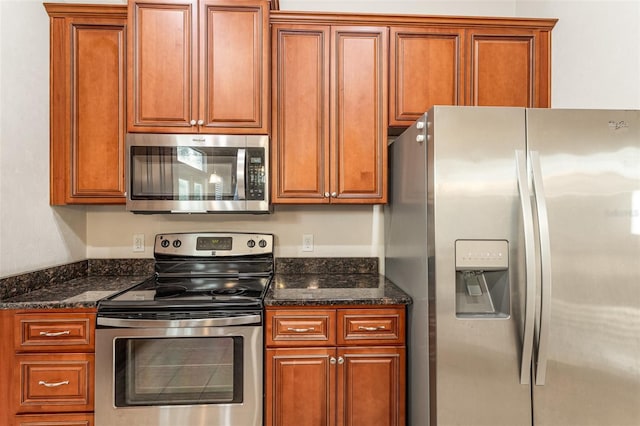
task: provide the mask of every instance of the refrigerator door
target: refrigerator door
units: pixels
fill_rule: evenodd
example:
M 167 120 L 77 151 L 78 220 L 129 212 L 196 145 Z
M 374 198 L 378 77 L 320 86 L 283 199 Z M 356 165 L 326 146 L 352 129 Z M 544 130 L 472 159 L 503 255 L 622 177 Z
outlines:
M 427 274 L 427 212 L 426 168 L 427 162 L 426 116 L 424 115 L 389 146 L 390 183 L 390 202 L 385 208 L 385 275 L 406 291 L 412 298 L 412 304 L 408 306 L 407 352 L 408 376 L 408 410 L 407 417 L 409 425 L 428 426 L 429 412 L 428 386 L 429 376 Z
M 446 426 L 496 426 L 531 425 L 531 386 L 521 383 L 525 305 L 525 262 L 522 208 L 530 200 L 520 203 L 517 174 L 516 153 L 525 151 L 525 108 L 461 107 L 438 107 L 429 110 L 428 189 L 428 255 L 429 325 L 431 425 Z M 529 381 L 529 363 L 525 362 L 524 381 Z
M 536 384 L 533 389 L 534 426 L 635 426 L 640 425 L 640 120 L 639 111 L 553 110 L 534 109 L 527 111 L 527 140 L 529 152 L 539 156 L 539 170 L 546 201 L 549 232 L 551 281 L 542 284 L 542 300 L 548 300 L 549 306 L 543 305 L 539 330 L 541 347 L 537 357 Z

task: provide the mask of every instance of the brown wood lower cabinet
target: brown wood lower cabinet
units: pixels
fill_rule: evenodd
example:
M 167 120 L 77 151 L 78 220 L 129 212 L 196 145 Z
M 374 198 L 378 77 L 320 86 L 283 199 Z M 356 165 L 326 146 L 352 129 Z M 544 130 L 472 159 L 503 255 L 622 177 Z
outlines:
M 3 336 L 6 340 L 1 350 L 0 378 L 2 391 L 8 393 L 0 398 L 0 416 L 6 416 L 6 420 L 0 418 L 0 424 L 15 426 L 93 426 L 94 395 L 95 309 L 79 309 L 56 309 L 3 311 L 1 315 Z
M 355 426 L 359 425 L 376 426 L 403 426 L 405 422 L 405 388 L 406 380 L 405 307 L 381 308 L 374 309 L 342 309 L 312 310 L 279 308 L 266 310 L 266 339 L 265 426 Z M 320 319 L 328 319 L 324 346 L 316 346 L 318 330 L 312 325 Z M 299 341 L 291 338 L 296 333 L 300 336 Z M 280 339 L 282 334 L 290 336 L 285 340 Z

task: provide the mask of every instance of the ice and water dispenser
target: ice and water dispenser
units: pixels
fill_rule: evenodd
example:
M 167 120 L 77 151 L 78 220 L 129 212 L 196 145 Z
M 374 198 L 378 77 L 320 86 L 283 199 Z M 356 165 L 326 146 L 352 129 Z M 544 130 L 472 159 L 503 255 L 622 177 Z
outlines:
M 509 276 L 508 271 L 509 259 L 508 242 L 504 240 L 456 240 L 455 245 L 456 294 L 456 318 L 507 318 L 510 314 Z

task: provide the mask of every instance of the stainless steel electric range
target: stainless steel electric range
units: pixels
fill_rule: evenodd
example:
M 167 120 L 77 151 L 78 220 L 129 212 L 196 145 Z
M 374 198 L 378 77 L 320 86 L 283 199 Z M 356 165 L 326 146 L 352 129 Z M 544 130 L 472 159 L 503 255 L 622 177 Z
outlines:
M 201 426 L 262 426 L 263 362 L 263 298 L 273 276 L 273 235 L 269 234 L 204 232 L 156 235 L 154 247 L 155 277 L 102 301 L 98 305 L 96 340 L 96 387 L 95 426 Z

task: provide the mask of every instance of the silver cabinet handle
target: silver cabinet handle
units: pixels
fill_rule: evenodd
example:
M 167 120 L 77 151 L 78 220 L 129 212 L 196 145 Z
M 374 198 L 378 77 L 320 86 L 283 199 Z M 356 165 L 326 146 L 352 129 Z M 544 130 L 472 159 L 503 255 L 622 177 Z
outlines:
M 197 123 L 196 120 L 192 119 L 191 121 L 190 119 L 190 125 L 194 126 Z
M 286 329 L 289 331 L 299 333 L 303 333 L 312 331 L 316 331 L 314 327 L 304 328 L 294 328 L 290 327 Z
M 331 197 L 335 197 L 333 198 L 337 197 L 337 192 L 332 192 L 331 195 Z
M 337 363 L 341 365 L 344 364 L 345 361 L 343 357 L 340 356 L 338 359 Z
M 200 126 L 204 124 L 204 120 L 201 119 L 197 121 L 197 124 Z
M 336 358 L 334 357 L 330 357 L 330 364 L 335 365 L 336 363 Z
M 70 335 L 70 331 L 69 330 L 65 330 L 65 331 L 56 332 L 42 331 L 38 334 L 41 336 L 51 337 L 55 337 L 65 335 Z
M 516 159 L 517 181 L 522 213 L 524 232 L 525 260 L 525 297 L 524 330 L 522 346 L 522 351 L 520 375 L 520 384 L 530 384 L 530 375 L 533 345 L 535 310 L 536 277 L 535 270 L 536 266 L 534 236 L 534 226 L 531 202 L 531 195 L 529 189 L 529 183 L 527 163 L 525 152 L 521 150 L 515 151 Z
M 368 326 L 360 326 L 359 325 L 358 330 L 369 331 L 373 331 L 384 330 L 385 328 L 385 326 L 372 326 L 374 327 Z
M 330 193 L 329 192 L 325 192 L 324 195 L 325 198 L 329 198 L 330 197 Z
M 545 381 L 547 360 L 551 305 L 552 278 L 551 275 L 551 254 L 549 230 L 548 218 L 545 194 L 542 182 L 542 174 L 538 152 L 534 151 L 530 151 L 531 167 L 533 179 L 533 185 L 534 197 L 536 205 L 539 236 L 541 272 L 541 290 L 540 321 L 538 337 L 538 344 L 536 360 L 535 377 L 535 385 L 544 385 Z
M 38 384 L 43 386 L 51 388 L 52 387 L 58 387 L 63 385 L 67 385 L 70 383 L 68 379 L 64 381 L 54 383 L 50 383 L 43 381 L 39 381 Z

